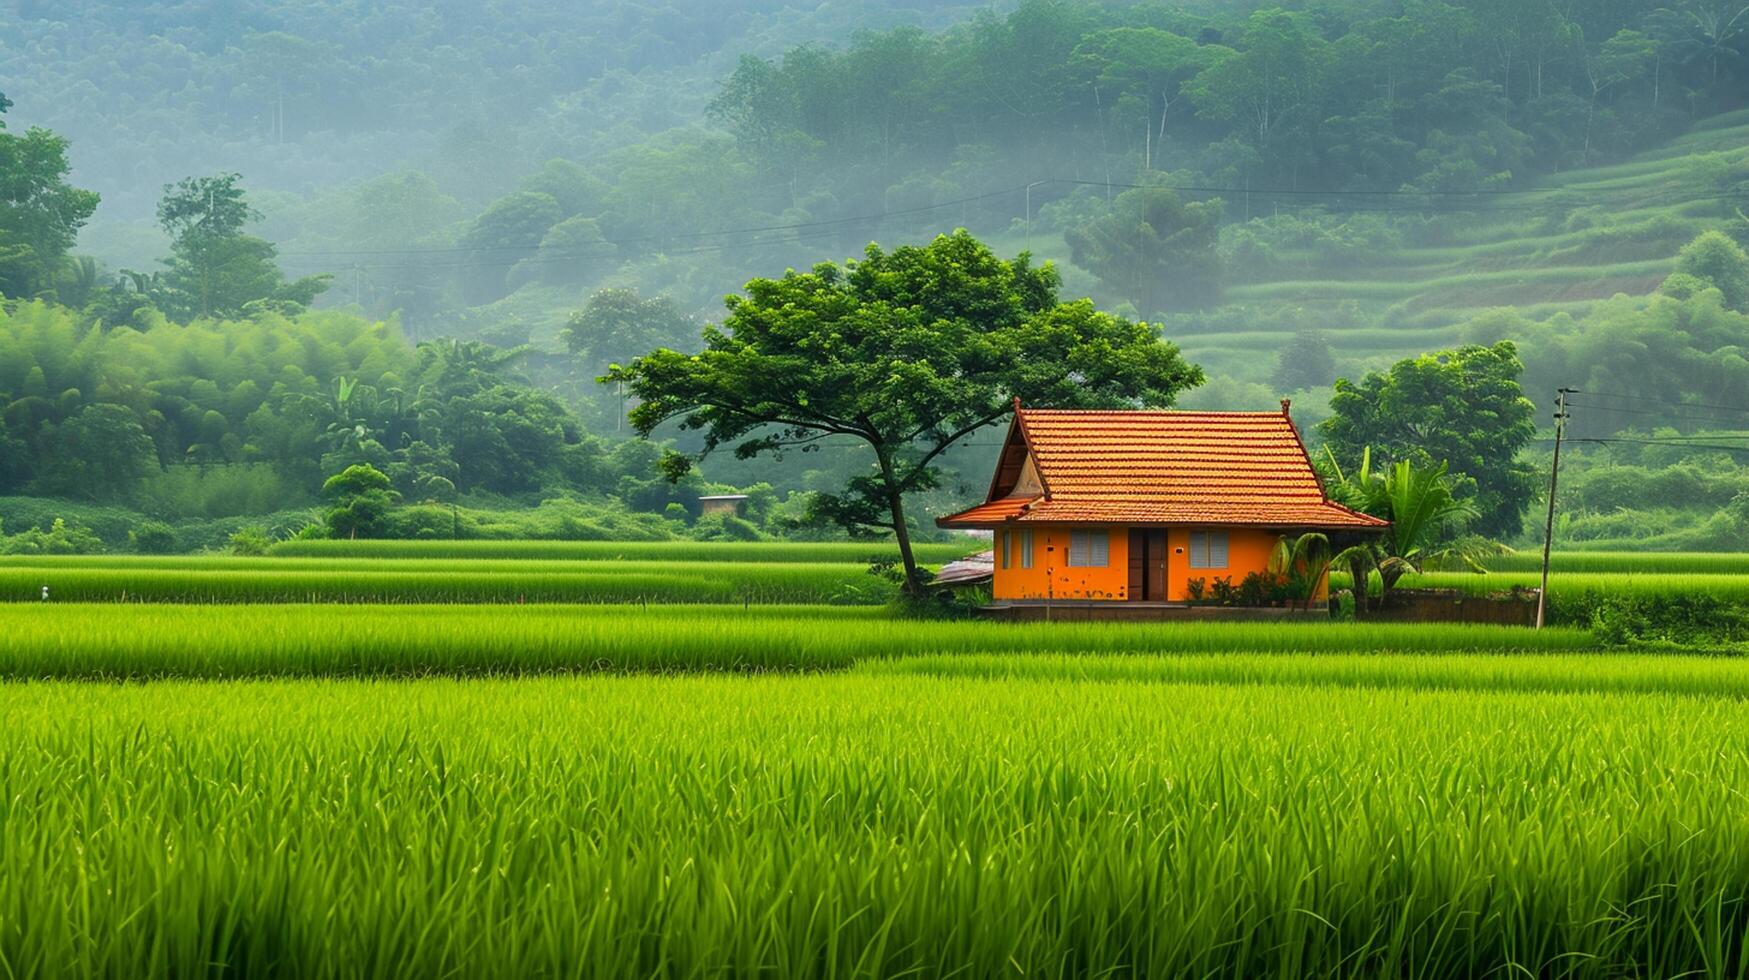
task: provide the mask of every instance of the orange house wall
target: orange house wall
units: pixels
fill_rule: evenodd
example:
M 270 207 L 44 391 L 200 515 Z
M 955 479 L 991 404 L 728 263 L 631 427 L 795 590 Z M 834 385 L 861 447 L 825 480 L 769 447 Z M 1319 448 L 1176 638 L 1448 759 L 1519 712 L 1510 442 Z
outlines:
M 1109 564 L 1099 568 L 1071 567 L 1066 563 L 1072 527 L 1052 525 L 1033 526 L 1034 560 L 1032 569 L 1022 567 L 1022 529 L 1004 527 L 996 532 L 993 598 L 997 600 L 1127 600 L 1129 580 L 1129 527 L 1110 527 Z M 1167 528 L 1168 565 L 1167 569 L 1168 601 L 1185 601 L 1185 583 L 1191 578 L 1203 578 L 1207 584 L 1218 578 L 1230 578 L 1235 586 L 1250 572 L 1264 572 L 1280 534 L 1256 528 L 1229 528 L 1228 567 L 1224 569 L 1190 569 L 1187 549 L 1189 533 L 1201 527 L 1175 526 Z M 1002 538 L 1004 534 L 1012 535 L 1008 567 L 1002 567 Z

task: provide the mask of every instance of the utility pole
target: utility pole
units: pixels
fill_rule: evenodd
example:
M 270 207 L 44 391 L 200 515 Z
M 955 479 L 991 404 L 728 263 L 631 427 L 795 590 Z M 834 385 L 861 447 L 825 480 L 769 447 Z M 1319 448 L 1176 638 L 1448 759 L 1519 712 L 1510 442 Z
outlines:
M 1554 414 L 1555 426 L 1555 439 L 1545 527 L 1545 537 L 1541 569 L 1541 585 L 1538 597 L 1536 617 L 1536 629 L 1542 629 L 1545 621 L 1546 600 L 1549 578 L 1551 548 L 1561 447 L 1566 423 L 1569 417 L 1566 405 L 1567 394 L 1574 393 L 1573 389 L 1563 387 L 1558 389 L 1556 410 Z
M 1037 180 L 1026 185 L 1025 194 L 1026 234 L 1030 237 L 1032 233 L 1032 217 L 1031 196 L 1032 188 L 1041 184 L 1049 182 L 1048 180 Z

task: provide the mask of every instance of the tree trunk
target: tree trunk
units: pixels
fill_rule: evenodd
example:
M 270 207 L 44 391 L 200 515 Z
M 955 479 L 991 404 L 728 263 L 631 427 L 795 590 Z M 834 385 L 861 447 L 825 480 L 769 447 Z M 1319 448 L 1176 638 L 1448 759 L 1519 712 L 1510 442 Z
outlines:
M 1356 620 L 1364 618 L 1369 606 L 1368 590 L 1369 586 L 1369 573 L 1364 560 L 1359 557 L 1350 557 L 1349 563 L 1355 606 L 1355 616 Z
M 906 596 L 919 597 L 923 591 L 922 585 L 909 536 L 903 509 L 902 494 L 897 485 L 890 458 L 884 449 L 877 447 L 876 452 L 886 490 L 892 524 L 904 571 L 904 582 L 902 589 Z

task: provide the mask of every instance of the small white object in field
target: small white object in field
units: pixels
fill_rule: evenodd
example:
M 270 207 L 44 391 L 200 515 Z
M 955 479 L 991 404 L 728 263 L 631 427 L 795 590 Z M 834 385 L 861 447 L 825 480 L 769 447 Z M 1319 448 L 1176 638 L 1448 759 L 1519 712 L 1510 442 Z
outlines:
M 49 588 L 46 584 L 42 587 L 41 594 L 41 600 L 45 602 L 49 601 Z

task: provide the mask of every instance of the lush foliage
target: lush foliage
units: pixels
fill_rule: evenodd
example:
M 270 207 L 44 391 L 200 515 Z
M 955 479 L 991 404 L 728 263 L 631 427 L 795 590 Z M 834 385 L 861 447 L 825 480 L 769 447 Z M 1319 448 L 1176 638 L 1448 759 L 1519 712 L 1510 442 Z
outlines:
M 299 313 L 327 288 L 330 277 L 319 274 L 288 283 L 274 261 L 278 250 L 271 242 L 244 233 L 244 228 L 263 217 L 245 198 L 238 173 L 186 179 L 166 188 L 157 212 L 160 226 L 172 242 L 164 274 L 132 277 L 134 283 L 155 307 L 183 322 L 196 317 L 238 317 L 262 308 Z
M 409 345 L 393 322 L 373 322 L 342 313 L 264 314 L 246 321 L 150 322 L 146 329 L 105 329 L 62 308 L 32 302 L 0 313 L 0 492 L 26 491 L 176 509 L 162 517 L 227 516 L 313 505 L 324 479 L 354 464 L 370 464 L 391 477 L 394 489 L 410 501 L 447 500 L 445 484 L 458 490 L 524 497 L 554 491 L 619 495 L 637 507 L 658 511 L 670 501 L 695 502 L 703 481 L 671 490 L 654 470 L 655 449 L 633 444 L 613 448 L 588 434 L 556 398 L 522 384 L 508 354 L 475 342 Z
M 1324 560 L 1324 565 L 1346 564 L 1354 581 L 1375 570 L 1380 578 L 1382 598 L 1389 600 L 1391 591 L 1405 574 L 1421 571 L 1428 562 L 1462 556 L 1454 542 L 1459 532 L 1479 515 L 1475 505 L 1454 495 L 1446 463 L 1427 465 L 1404 459 L 1373 470 L 1370 450 L 1363 450 L 1361 462 L 1353 472 L 1344 472 L 1331 458 L 1332 479 L 1326 481 L 1326 491 L 1332 498 L 1363 513 L 1389 520 L 1390 524 L 1379 533 Z M 1367 595 L 1356 594 L 1357 611 L 1365 610 Z M 1321 551 L 1328 555 L 1327 541 Z

